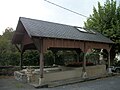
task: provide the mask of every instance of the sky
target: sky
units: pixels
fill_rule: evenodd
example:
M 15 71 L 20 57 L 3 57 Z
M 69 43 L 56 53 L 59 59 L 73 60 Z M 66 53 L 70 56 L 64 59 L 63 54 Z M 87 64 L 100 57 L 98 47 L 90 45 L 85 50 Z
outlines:
M 35 19 L 47 21 L 58 23 L 70 25 L 75 26 L 80 26 L 80 27 L 84 26 L 84 21 L 88 20 L 87 19 L 87 18 L 73 13 L 60 8 L 53 5 L 49 3 L 44 1 L 45 0 L 0 0 L 0 35 L 2 35 L 2 34 L 7 27 L 11 27 L 15 30 L 20 16 L 21 17 L 25 17 Z M 48 0 L 49 1 L 55 3 L 64 7 L 72 10 L 89 17 L 90 13 L 91 15 L 93 11 L 93 7 L 94 5 L 97 9 L 97 5 L 98 1 L 99 1 L 103 6 L 106 0 Z M 116 0 L 119 1 L 120 1 L 120 0 Z

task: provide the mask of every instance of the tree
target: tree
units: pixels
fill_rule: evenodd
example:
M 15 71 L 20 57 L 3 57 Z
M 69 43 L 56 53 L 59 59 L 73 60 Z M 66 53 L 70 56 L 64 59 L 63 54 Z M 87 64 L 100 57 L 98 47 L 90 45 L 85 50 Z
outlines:
M 11 28 L 6 28 L 4 33 L 2 33 L 4 34 L 0 36 L 0 66 L 15 65 L 19 65 L 20 54 L 19 53 L 14 46 L 14 45 L 11 44 L 11 40 L 13 35 L 13 29 Z
M 113 60 L 116 54 L 116 53 L 120 53 L 120 5 L 118 6 L 116 5 L 116 1 L 112 0 L 106 0 L 105 4 L 103 5 L 105 6 L 102 6 L 99 1 L 98 4 L 98 11 L 94 6 L 93 9 L 93 14 L 91 15 L 90 16 L 84 24 L 86 28 L 95 30 L 99 32 L 105 36 L 109 38 L 113 41 L 115 42 L 112 48 L 111 49 L 111 59 Z
M 39 66 L 39 52 L 36 50 L 26 50 L 23 55 L 23 65 L 26 66 Z

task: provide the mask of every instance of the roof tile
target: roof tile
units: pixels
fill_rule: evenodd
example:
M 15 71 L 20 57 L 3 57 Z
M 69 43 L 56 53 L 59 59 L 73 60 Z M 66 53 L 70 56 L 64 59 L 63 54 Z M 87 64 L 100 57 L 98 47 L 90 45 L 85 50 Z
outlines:
M 21 17 L 20 20 L 29 34 L 32 36 L 43 37 L 59 38 L 66 39 L 71 39 L 78 40 L 91 41 L 100 42 L 109 43 L 113 43 L 110 39 L 95 31 L 94 32 L 96 33 L 91 32 L 90 34 L 90 32 L 86 32 L 80 31 L 75 27 L 74 26 L 66 25 L 55 23 L 45 21 L 32 19 L 26 18 Z

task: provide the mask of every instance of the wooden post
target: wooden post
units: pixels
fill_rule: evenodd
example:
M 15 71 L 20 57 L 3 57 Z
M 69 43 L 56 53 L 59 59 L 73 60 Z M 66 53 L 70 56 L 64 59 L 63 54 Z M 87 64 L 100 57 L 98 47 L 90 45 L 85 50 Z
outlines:
M 108 73 L 110 73 L 111 75 L 112 71 L 110 67 L 110 51 L 112 47 L 112 45 L 109 45 L 109 49 L 107 49 L 108 55 Z
M 79 53 L 77 53 L 77 62 L 79 62 Z
M 86 79 L 87 78 L 86 65 L 86 51 L 87 53 L 86 49 L 86 45 L 84 41 L 84 51 L 83 49 L 84 53 L 83 64 L 83 65 L 82 78 Z
M 34 38 L 32 39 L 36 47 L 40 54 L 40 58 L 39 56 L 40 62 L 40 78 L 43 78 L 43 74 L 44 64 L 44 60 L 43 47 L 43 39 L 41 38 Z
M 83 65 L 83 72 L 86 72 L 86 43 L 84 41 L 84 52 Z
M 40 43 L 40 78 L 43 78 L 43 74 L 44 70 L 43 72 L 44 66 L 44 61 L 43 48 L 43 40 L 41 38 Z
M 86 65 L 86 55 L 84 51 L 84 56 L 83 65 L 82 78 L 85 79 L 87 78 Z
M 84 55 L 83 64 L 83 72 L 86 72 L 86 53 L 84 51 Z
M 23 58 L 23 52 L 21 52 L 20 63 L 20 70 L 22 70 Z
M 110 50 L 108 53 L 108 68 L 110 68 Z
M 80 56 L 81 50 L 79 49 L 76 50 L 77 58 L 77 62 L 81 61 L 80 60 Z
M 56 53 L 52 51 L 53 53 L 53 58 L 54 60 L 53 65 L 55 65 L 56 61 Z
M 56 62 L 56 54 L 54 52 L 54 64 L 53 62 L 54 66 Z
M 43 78 L 43 74 L 44 64 L 44 59 L 43 52 L 41 52 L 40 55 L 40 78 Z
M 56 59 L 57 53 L 56 55 L 57 51 L 58 50 L 52 50 L 52 51 L 54 55 L 54 64 L 53 62 L 54 66 L 56 63 Z
M 110 67 L 110 48 L 108 51 L 108 73 L 111 74 L 112 72 L 111 68 Z
M 15 46 L 18 50 L 20 53 L 20 59 L 19 66 L 21 71 L 23 67 L 22 68 L 23 60 L 23 52 L 24 52 L 22 44 L 21 44 L 20 48 L 16 43 Z

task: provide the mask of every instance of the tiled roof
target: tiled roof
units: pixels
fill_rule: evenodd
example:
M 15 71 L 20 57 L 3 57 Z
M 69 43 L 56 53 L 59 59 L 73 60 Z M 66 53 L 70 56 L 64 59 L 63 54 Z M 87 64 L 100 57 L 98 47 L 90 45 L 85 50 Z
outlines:
M 21 21 L 24 27 L 29 34 L 30 36 L 43 37 L 57 38 L 68 39 L 78 40 L 89 41 L 101 42 L 106 43 L 113 43 L 110 39 L 97 32 L 93 31 L 84 31 L 84 29 L 82 29 L 82 31 L 78 30 L 82 28 L 73 27 L 75 26 L 66 25 L 55 23 L 44 21 L 32 19 L 26 18 L 21 17 L 19 20 Z

